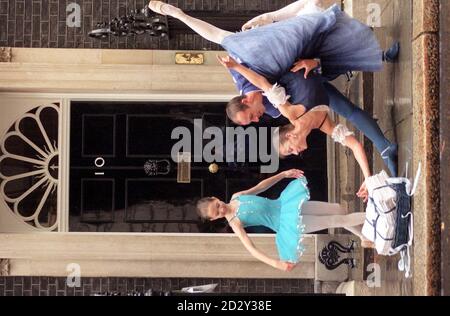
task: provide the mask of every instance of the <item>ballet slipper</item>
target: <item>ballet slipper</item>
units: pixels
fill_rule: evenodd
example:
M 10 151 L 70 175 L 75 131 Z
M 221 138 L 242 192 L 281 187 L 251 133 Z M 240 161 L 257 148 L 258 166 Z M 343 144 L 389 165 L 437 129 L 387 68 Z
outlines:
M 171 15 L 173 15 L 173 13 L 165 12 L 163 8 L 166 5 L 172 7 L 174 7 L 164 2 L 160 1 L 153 1 L 153 0 L 149 2 L 148 7 L 154 12 L 164 16 Z
M 395 42 L 387 51 L 383 53 L 383 60 L 388 63 L 393 63 L 397 61 L 399 56 L 400 50 L 400 44 L 399 42 Z
M 398 145 L 396 144 L 392 144 L 384 150 L 381 154 L 381 156 L 384 161 L 388 167 L 390 171 L 391 175 L 391 177 L 397 177 L 398 175 Z

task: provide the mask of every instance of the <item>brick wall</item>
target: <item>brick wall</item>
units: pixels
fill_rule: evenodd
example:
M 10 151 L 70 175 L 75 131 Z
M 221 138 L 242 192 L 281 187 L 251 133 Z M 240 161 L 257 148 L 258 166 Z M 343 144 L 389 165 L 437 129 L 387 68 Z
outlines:
M 152 38 L 144 35 L 135 37 L 119 38 L 113 37 L 102 40 L 94 40 L 88 37 L 88 32 L 93 29 L 97 22 L 109 21 L 114 17 L 123 15 L 135 9 L 142 9 L 148 1 L 144 0 L 0 0 L 0 46 L 19 47 L 81 48 L 161 49 L 184 50 L 190 49 L 199 50 L 203 49 L 210 50 L 219 50 L 219 46 L 211 43 L 194 34 L 177 34 L 169 40 L 165 39 Z M 220 14 L 230 15 L 237 14 L 244 14 L 251 17 L 267 11 L 275 10 L 293 1 L 291 0 L 168 0 L 168 2 L 178 6 L 187 12 L 200 12 L 204 15 L 209 13 L 213 16 Z M 67 14 L 66 9 L 69 3 L 76 3 L 80 5 L 81 11 L 81 27 L 76 28 L 66 27 Z
M 256 280 L 252 279 L 189 279 L 169 278 L 165 279 L 137 278 L 82 278 L 81 287 L 77 288 L 71 288 L 66 286 L 66 279 L 62 277 L 0 277 L 0 296 L 50 296 L 71 296 L 75 295 L 84 296 L 92 295 L 96 293 L 113 292 L 119 292 L 124 293 L 136 291 L 141 292 L 145 292 L 150 289 L 157 291 L 163 291 L 178 290 L 184 287 L 191 286 L 215 283 L 219 284 L 216 290 L 219 293 L 313 293 L 314 289 L 313 280 L 278 280 L 260 279 Z

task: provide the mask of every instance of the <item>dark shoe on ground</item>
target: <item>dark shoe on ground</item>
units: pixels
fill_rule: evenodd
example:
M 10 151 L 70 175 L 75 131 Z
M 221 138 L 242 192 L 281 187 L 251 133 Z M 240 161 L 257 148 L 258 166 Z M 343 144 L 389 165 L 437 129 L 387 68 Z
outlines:
M 400 44 L 399 42 L 395 42 L 388 50 L 383 53 L 383 61 L 384 61 L 388 63 L 393 63 L 398 60 L 398 58 L 400 50 Z
M 390 173 L 391 173 L 391 177 L 397 177 L 398 175 L 398 145 L 396 144 L 391 144 L 389 147 L 384 150 L 381 154 L 382 159 L 389 169 Z

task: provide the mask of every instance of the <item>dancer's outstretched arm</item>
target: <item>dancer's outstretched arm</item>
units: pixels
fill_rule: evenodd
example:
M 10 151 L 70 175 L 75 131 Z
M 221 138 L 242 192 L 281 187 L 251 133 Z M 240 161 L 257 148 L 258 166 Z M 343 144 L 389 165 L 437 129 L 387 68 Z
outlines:
M 232 200 L 233 199 L 240 195 L 257 195 L 267 190 L 274 185 L 280 181 L 286 178 L 300 178 L 304 176 L 304 171 L 296 169 L 292 169 L 280 173 L 276 175 L 266 179 L 262 181 L 257 185 L 247 190 L 236 193 L 232 196 Z
M 363 173 L 365 179 L 371 176 L 371 173 L 366 153 L 362 145 L 352 134 L 345 131 L 338 131 L 335 123 L 331 119 L 328 115 L 324 123 L 321 128 L 321 131 L 334 138 L 334 140 L 351 149 L 355 158 L 357 161 Z M 357 193 L 357 196 L 361 198 L 365 201 L 367 200 L 368 194 L 366 186 L 364 182 Z
M 257 249 L 247 234 L 239 220 L 236 218 L 230 222 L 230 226 L 241 241 L 246 249 L 249 251 L 252 256 L 261 261 L 271 266 L 280 270 L 288 272 L 292 270 L 295 266 L 295 264 L 282 261 L 272 258 L 268 256 L 261 251 Z
M 232 58 L 230 56 L 220 57 L 218 55 L 218 60 L 225 68 L 234 70 L 239 73 L 243 76 L 256 87 L 262 90 L 267 94 L 273 94 L 271 90 L 275 87 L 268 82 L 266 78 L 258 74 L 252 70 L 238 63 Z M 294 125 L 296 125 L 296 119 L 306 112 L 305 106 L 298 104 L 294 106 L 284 98 L 280 98 L 283 100 L 274 105 L 281 113 L 285 117 Z M 268 96 L 269 100 L 273 103 L 270 97 Z

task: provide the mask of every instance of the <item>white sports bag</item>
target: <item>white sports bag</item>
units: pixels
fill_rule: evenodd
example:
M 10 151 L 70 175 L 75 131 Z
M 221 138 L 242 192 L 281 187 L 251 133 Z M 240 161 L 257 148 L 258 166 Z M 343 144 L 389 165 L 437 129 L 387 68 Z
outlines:
M 414 194 L 417 186 L 421 171 L 421 166 L 419 166 L 413 186 L 408 178 L 389 178 L 385 171 L 371 177 L 366 180 L 366 184 L 369 194 L 368 204 L 366 210 L 366 220 L 362 232 L 365 237 L 374 243 L 378 254 L 390 256 L 400 253 L 401 257 L 399 264 L 399 269 L 405 272 L 406 277 L 410 277 L 410 260 L 409 249 L 412 245 L 413 237 L 413 215 L 411 211 L 411 198 Z

